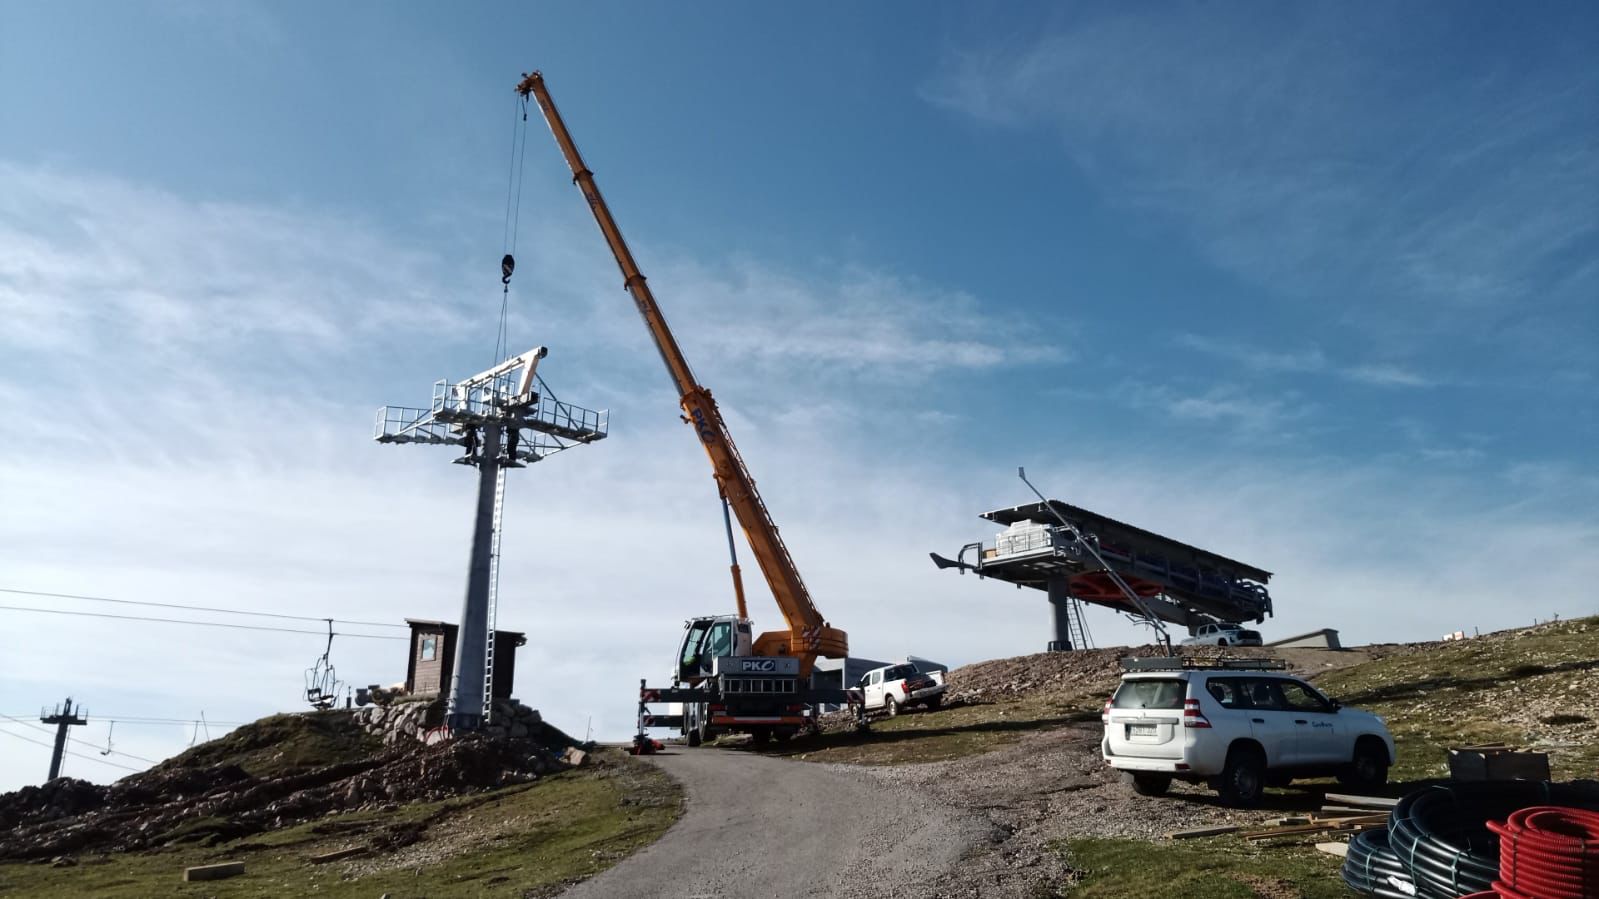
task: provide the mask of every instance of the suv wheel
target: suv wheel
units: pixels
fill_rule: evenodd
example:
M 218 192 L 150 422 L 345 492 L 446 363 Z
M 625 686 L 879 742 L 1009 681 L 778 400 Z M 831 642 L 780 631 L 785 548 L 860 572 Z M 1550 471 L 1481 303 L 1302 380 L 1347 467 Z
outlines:
M 1162 796 L 1168 792 L 1172 779 L 1171 775 L 1145 772 L 1123 772 L 1122 777 L 1123 782 L 1131 785 L 1137 794 L 1147 796 Z
M 1230 806 L 1244 808 L 1253 807 L 1259 803 L 1263 795 L 1266 764 L 1259 750 L 1247 746 L 1230 749 L 1223 771 L 1217 779 L 1216 788 L 1223 803 Z
M 1219 638 L 1216 645 L 1221 647 L 1225 647 L 1229 645 L 1227 638 Z
M 885 698 L 885 709 L 887 716 L 892 717 L 898 716 L 899 708 L 899 703 L 892 695 Z
M 1369 787 L 1377 787 L 1386 783 L 1389 765 L 1386 748 L 1375 740 L 1365 739 L 1356 744 L 1352 762 L 1339 777 L 1340 782 L 1348 786 Z

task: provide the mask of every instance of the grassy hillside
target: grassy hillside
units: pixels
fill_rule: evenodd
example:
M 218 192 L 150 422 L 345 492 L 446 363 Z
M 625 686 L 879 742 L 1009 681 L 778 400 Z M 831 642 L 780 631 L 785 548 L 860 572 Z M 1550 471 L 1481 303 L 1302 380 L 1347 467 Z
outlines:
M 1252 899 L 1256 897 L 1318 899 L 1342 899 L 1353 895 L 1336 874 L 1342 861 L 1307 846 L 1265 846 L 1231 838 L 1158 844 L 1126 839 L 1076 839 L 1061 847 L 1078 879 L 1058 895 L 1086 899 L 1144 899 L 1151 896 L 1180 896 L 1189 899 Z
M 1347 652 L 1296 650 L 1282 653 L 1294 667 L 1342 702 L 1382 714 L 1395 734 L 1400 757 L 1392 775 L 1398 781 L 1447 776 L 1447 747 L 1497 741 L 1549 752 L 1556 778 L 1599 777 L 1599 716 L 1592 697 L 1599 696 L 1599 617 L 1590 617 L 1448 643 L 1378 646 Z M 1153 647 L 1035 655 L 980 663 L 950 673 L 952 703 L 937 712 L 913 710 L 896 718 L 874 718 L 870 736 L 857 736 L 840 723 L 826 733 L 764 750 L 807 760 L 867 764 L 901 764 L 945 760 L 978 754 L 1012 743 L 1026 733 L 1094 719 L 1122 673 L 1117 659 L 1126 654 L 1153 654 Z
M 234 764 L 254 777 L 272 777 L 299 773 L 323 766 L 371 758 L 381 747 L 380 742 L 357 727 L 348 711 L 324 711 L 299 714 L 278 714 L 247 724 L 218 738 L 195 746 L 161 763 L 155 770 L 204 767 L 221 764 Z
M 71 867 L 21 863 L 0 864 L 0 896 L 59 897 L 225 896 L 230 897 L 326 896 L 371 898 L 382 895 L 544 897 L 560 892 L 566 885 L 608 868 L 631 852 L 658 839 L 681 812 L 681 789 L 657 769 L 613 750 L 598 755 L 594 767 L 569 771 L 540 781 L 461 798 L 335 815 L 310 823 L 206 847 L 189 843 L 152 852 L 80 856 Z M 247 874 L 220 882 L 182 884 L 184 867 L 243 860 Z M 367 856 L 320 865 L 309 864 L 310 856 L 357 846 L 373 847 Z
M 1322 689 L 1350 705 L 1370 710 L 1385 717 L 1398 743 L 1398 762 L 1392 774 L 1396 779 L 1409 780 L 1447 776 L 1447 747 L 1498 741 L 1548 752 L 1556 779 L 1599 776 L 1599 712 L 1594 697 L 1599 695 L 1599 617 L 1589 617 L 1430 646 L 1426 649 L 1329 672 L 1315 681 Z

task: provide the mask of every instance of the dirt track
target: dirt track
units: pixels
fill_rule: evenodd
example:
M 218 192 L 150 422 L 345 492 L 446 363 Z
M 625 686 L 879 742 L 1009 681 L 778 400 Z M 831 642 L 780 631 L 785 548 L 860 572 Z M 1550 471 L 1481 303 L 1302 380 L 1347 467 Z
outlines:
M 686 814 L 662 839 L 608 871 L 562 894 L 565 899 L 600 899 L 604 897 L 707 899 L 714 897 L 917 897 L 931 895 L 928 885 L 953 866 L 987 834 L 988 825 L 910 790 L 890 787 L 858 771 L 727 750 L 674 748 L 652 760 L 684 784 L 687 794 Z

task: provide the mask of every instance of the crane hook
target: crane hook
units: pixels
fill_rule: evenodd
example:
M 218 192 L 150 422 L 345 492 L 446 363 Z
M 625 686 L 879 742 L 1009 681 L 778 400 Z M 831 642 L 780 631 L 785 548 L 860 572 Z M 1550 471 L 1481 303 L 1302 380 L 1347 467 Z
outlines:
M 514 256 L 508 253 L 503 256 L 501 264 L 502 278 L 502 285 L 508 285 L 515 268 L 515 261 Z

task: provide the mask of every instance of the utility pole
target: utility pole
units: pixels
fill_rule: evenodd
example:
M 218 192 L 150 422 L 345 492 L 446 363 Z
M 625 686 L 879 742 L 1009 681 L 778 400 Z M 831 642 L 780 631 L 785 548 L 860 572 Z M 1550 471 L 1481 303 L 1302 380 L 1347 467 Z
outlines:
M 42 709 L 40 719 L 43 723 L 56 725 L 56 733 L 48 780 L 53 780 L 59 777 L 68 734 L 68 727 L 86 725 L 88 720 L 80 715 L 82 711 L 81 707 L 75 711 L 71 697 L 67 697 L 64 706 L 57 706 L 52 714 L 46 715 Z

